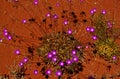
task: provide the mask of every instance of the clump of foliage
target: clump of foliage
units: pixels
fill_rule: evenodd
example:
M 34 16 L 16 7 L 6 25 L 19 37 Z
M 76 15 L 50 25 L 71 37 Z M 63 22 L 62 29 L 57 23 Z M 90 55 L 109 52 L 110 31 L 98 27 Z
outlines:
M 108 61 L 112 59 L 113 56 L 118 56 L 119 54 L 118 46 L 115 44 L 115 39 L 113 35 L 113 28 L 108 26 L 111 24 L 108 25 L 107 23 L 109 22 L 105 19 L 105 15 L 101 14 L 100 14 L 98 15 L 97 15 L 92 18 L 93 22 L 93 26 L 95 27 L 95 34 L 98 38 L 98 39 L 95 43 L 95 50 L 97 50 L 97 54 L 98 54 L 106 60 L 108 60 Z M 111 25 L 112 27 L 112 24 Z
M 96 49 L 98 50 L 97 53 L 106 60 L 112 60 L 113 55 L 114 56 L 118 56 L 119 55 L 119 51 L 117 46 L 116 46 L 114 42 L 111 42 L 109 39 L 105 41 L 108 41 L 106 42 L 98 41 L 94 44 L 96 44 Z
M 67 75 L 72 75 L 78 73 L 83 70 L 82 62 L 83 58 L 83 50 L 82 46 L 80 42 L 76 40 L 72 34 L 68 34 L 65 32 L 57 32 L 59 33 L 55 33 L 47 35 L 42 38 L 42 43 L 40 47 L 38 49 L 38 54 L 41 58 L 42 57 L 43 62 L 47 65 L 45 66 L 49 66 L 54 68 L 55 69 L 54 71 L 58 70 L 58 69 L 62 71 L 63 74 L 62 75 L 66 74 Z M 57 59 L 57 61 L 53 61 L 51 57 L 50 59 L 48 56 L 51 52 L 52 54 L 52 51 L 55 51 L 56 53 L 57 54 L 53 56 L 53 58 L 56 57 Z M 58 63 L 63 62 L 64 64 L 64 66 L 60 66 L 60 64 Z M 75 61 L 74 62 L 73 57 L 77 57 L 77 60 Z M 68 61 L 67 63 L 68 60 L 72 63 L 70 65 Z

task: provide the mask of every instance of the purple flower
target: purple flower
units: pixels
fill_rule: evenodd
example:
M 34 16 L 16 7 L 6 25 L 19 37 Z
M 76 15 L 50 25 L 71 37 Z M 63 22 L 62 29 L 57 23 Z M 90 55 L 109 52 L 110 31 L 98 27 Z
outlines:
M 24 65 L 23 62 L 20 62 L 19 65 L 21 67 Z
M 64 66 L 64 62 L 60 62 L 59 64 L 60 66 Z
M 3 31 L 4 33 L 9 31 L 6 30 L 8 29 L 4 29 Z
M 20 0 L 13 0 L 14 2 L 18 2 Z
M 87 27 L 86 30 L 88 33 L 90 31 L 90 27 Z
M 9 40 L 13 39 L 12 38 L 11 34 L 10 36 L 9 34 L 7 38 L 9 39 L 7 40 Z
M 72 34 L 72 30 L 68 30 L 67 32 L 68 34 Z
M 34 0 L 34 5 L 37 5 L 38 4 L 38 0 Z
M 24 58 L 23 61 L 25 64 L 28 60 L 28 58 Z
M 92 8 L 94 9 L 90 10 L 90 14 L 93 14 L 97 11 L 96 8 Z
M 46 17 L 50 17 L 51 16 L 49 12 L 48 14 L 47 12 Z
M 24 24 L 28 21 L 25 19 L 23 19 L 22 22 Z
M 57 57 L 55 55 L 53 58 L 52 56 L 52 61 L 55 62 L 57 61 Z
M 64 22 L 64 25 L 67 25 L 68 23 L 68 21 L 66 19 Z
M 61 70 L 57 70 L 56 72 L 56 76 L 61 76 L 62 75 L 62 71 Z
M 0 37 L 0 43 L 3 41 Z
M 58 3 L 56 3 L 56 6 L 59 7 L 61 5 Z
M 107 22 L 108 28 L 110 28 L 114 25 L 109 21 Z
M 118 58 L 115 56 L 113 56 L 112 59 L 115 60 Z
M 94 11 L 92 10 L 90 10 L 90 14 L 94 14 Z
M 102 10 L 102 14 L 106 14 L 106 10 Z
M 83 47 L 82 46 L 78 46 L 75 48 L 79 49 Z
M 93 11 L 96 12 L 97 11 L 96 8 L 93 8 Z
M 93 32 L 96 30 L 94 28 L 90 28 L 90 31 Z
M 4 36 L 7 36 L 8 34 L 8 32 L 4 32 Z
M 7 29 L 4 29 L 3 32 L 4 36 L 8 36 L 8 32 Z
M 85 48 L 89 48 L 88 44 L 86 47 L 85 45 Z
M 47 58 L 51 59 L 53 57 L 52 53 L 48 53 Z
M 57 13 L 56 15 L 55 13 L 53 16 L 54 19 L 57 19 L 58 17 Z
M 37 75 L 38 74 L 38 70 L 34 70 L 34 74 Z
M 52 55 L 56 55 L 57 51 L 56 53 L 56 50 L 54 50 L 50 53 L 52 53 Z
M 71 54 L 74 55 L 76 55 L 77 51 L 76 50 L 72 50 Z
M 72 63 L 72 61 L 71 60 L 67 60 L 66 63 L 67 65 L 71 65 Z
M 15 50 L 15 54 L 19 55 L 20 54 L 20 50 Z
M 94 40 L 97 40 L 97 36 L 93 35 L 95 36 L 92 36 L 93 41 Z
M 46 71 L 46 75 L 50 75 L 52 71 L 49 69 L 47 70 Z
M 72 62 L 78 62 L 78 59 L 80 59 L 76 56 L 75 55 L 72 59 Z

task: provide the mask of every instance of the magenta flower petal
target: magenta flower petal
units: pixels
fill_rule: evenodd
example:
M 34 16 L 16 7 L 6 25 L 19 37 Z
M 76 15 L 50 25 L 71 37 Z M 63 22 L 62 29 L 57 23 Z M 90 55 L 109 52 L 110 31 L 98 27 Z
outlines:
M 72 61 L 71 60 L 67 60 L 66 63 L 67 65 L 71 65 L 72 63 Z
M 76 56 L 75 55 L 72 59 L 72 62 L 78 62 L 78 59 L 80 59 Z
M 82 46 L 76 46 L 77 50 L 78 49 L 82 48 Z
M 56 6 L 59 7 L 61 5 L 58 3 L 56 3 Z
M 4 42 L 2 41 L 4 40 L 0 38 L 0 43 Z
M 92 36 L 93 41 L 94 40 L 97 40 L 97 36 Z
M 50 75 L 52 71 L 49 69 L 47 70 L 46 71 L 46 75 Z
M 61 76 L 62 75 L 62 71 L 61 70 L 57 70 L 56 72 L 56 76 Z
M 90 14 L 94 14 L 94 11 L 92 10 L 90 10 Z
M 64 22 L 64 25 L 67 25 L 68 23 L 68 21 L 66 19 Z
M 21 67 L 25 64 L 22 62 L 20 62 L 19 65 Z
M 96 30 L 94 28 L 90 28 L 90 31 L 93 32 Z
M 72 50 L 71 54 L 74 55 L 76 55 L 77 51 L 76 50 Z
M 102 10 L 102 14 L 106 14 L 106 10 Z
M 15 54 L 19 55 L 20 54 L 20 50 L 15 50 Z
M 56 50 L 54 50 L 50 53 L 52 53 L 52 55 L 56 55 L 57 51 L 56 53 Z
M 115 60 L 117 59 L 117 56 L 113 56 L 112 59 Z
M 60 66 L 64 66 L 64 62 L 60 62 L 59 64 Z
M 38 74 L 38 70 L 34 70 L 34 74 L 37 75 Z
M 24 58 L 23 61 L 25 64 L 28 60 L 28 58 Z
M 88 33 L 90 31 L 90 27 L 87 27 L 86 30 Z
M 38 4 L 38 0 L 34 0 L 34 5 L 37 5 Z
M 72 30 L 68 30 L 67 32 L 68 34 L 72 34 Z
M 52 57 L 52 61 L 55 62 L 57 62 L 57 57 L 55 56 L 56 57 Z
M 55 13 L 53 16 L 54 19 L 57 19 L 58 17 L 57 13 L 56 15 Z
M 47 12 L 46 17 L 50 17 L 51 15 L 52 14 L 48 13 Z
M 52 53 L 48 53 L 47 58 L 51 59 L 53 57 Z
M 7 40 L 11 40 L 12 38 L 12 36 L 10 34 L 7 38 L 9 39 Z
M 24 19 L 22 21 L 23 24 L 27 23 L 27 21 L 28 20 Z
M 93 11 L 96 12 L 98 10 L 95 8 L 93 8 Z

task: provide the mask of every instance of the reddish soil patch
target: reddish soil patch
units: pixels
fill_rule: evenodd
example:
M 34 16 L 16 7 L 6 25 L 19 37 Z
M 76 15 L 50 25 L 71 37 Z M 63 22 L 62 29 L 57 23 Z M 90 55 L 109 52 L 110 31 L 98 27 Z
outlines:
M 28 55 L 27 47 L 32 46 L 33 44 L 34 48 L 39 46 L 41 42 L 37 38 L 54 32 L 63 31 L 68 29 L 69 28 L 76 31 L 73 35 L 75 36 L 75 38 L 82 42 L 84 46 L 89 42 L 94 42 L 91 38 L 91 34 L 90 34 L 86 31 L 86 27 L 90 25 L 90 11 L 93 7 L 94 8 L 98 9 L 96 13 L 100 13 L 104 8 L 107 12 L 106 17 L 109 20 L 115 21 L 114 28 L 120 28 L 119 24 L 120 18 L 119 13 L 120 15 L 120 9 L 119 4 L 120 6 L 120 1 L 118 0 L 71 0 L 71 3 L 67 1 L 70 1 L 68 0 L 37 0 L 39 1 L 38 5 L 34 5 L 33 2 L 35 0 L 19 0 L 18 2 L 14 2 L 14 0 L 1 0 L 0 3 L 0 38 L 4 40 L 0 44 L 0 74 L 8 74 L 10 70 L 9 71 L 9 66 L 14 64 L 15 60 L 17 64 L 23 59 L 24 55 Z M 108 77 L 112 76 L 116 77 L 113 79 L 120 79 L 117 75 L 119 74 L 119 76 L 120 76 L 120 60 L 118 60 L 117 64 L 111 63 L 109 63 L 97 55 L 91 54 L 91 50 L 89 47 L 85 49 L 85 59 L 83 63 L 84 67 L 84 70 L 77 75 L 76 75 L 71 79 L 87 79 L 89 75 L 90 76 L 93 76 L 97 78 L 95 79 L 101 79 L 101 77 L 106 75 L 107 79 L 111 79 Z M 41 61 L 38 56 L 34 56 L 33 61 L 27 65 L 27 69 L 28 69 L 26 73 L 28 73 L 31 75 L 27 76 L 27 79 L 31 77 L 33 79 L 44 79 L 44 77 L 40 72 L 37 76 L 33 74 L 34 69 L 40 70 L 43 66 L 37 67 L 36 65 L 36 61 Z M 70 21 L 68 24 L 69 24 L 68 28 L 64 26 L 63 21 L 67 19 L 68 18 L 70 18 L 69 13 L 62 13 L 63 10 L 72 11 L 74 11 L 76 15 L 78 18 L 78 23 L 76 24 Z M 43 21 L 46 17 L 45 15 L 50 12 L 52 14 L 58 14 L 58 19 L 53 21 L 50 17 L 47 21 L 44 25 Z M 3 29 L 6 28 L 10 33 L 13 37 L 12 40 L 8 40 L 3 34 Z M 22 55 L 15 55 L 15 49 L 19 49 Z M 50 74 L 50 79 L 57 79 L 57 78 L 53 72 L 51 76 Z M 86 13 L 85 16 L 81 17 L 80 13 L 83 11 Z M 22 21 L 24 19 L 28 20 L 26 24 L 23 24 Z M 35 18 L 36 23 L 32 22 L 35 19 L 32 19 L 32 21 L 29 20 L 32 18 Z M 83 22 L 83 18 L 87 20 L 87 23 Z M 52 27 L 48 27 L 50 23 L 54 25 Z M 120 46 L 119 40 L 118 38 L 117 42 Z M 108 67 L 108 66 L 111 66 L 110 71 Z M 63 16 L 64 14 L 64 18 L 60 18 Z M 60 6 L 56 6 L 56 4 L 58 5 Z M 34 52 L 35 54 L 38 52 Z

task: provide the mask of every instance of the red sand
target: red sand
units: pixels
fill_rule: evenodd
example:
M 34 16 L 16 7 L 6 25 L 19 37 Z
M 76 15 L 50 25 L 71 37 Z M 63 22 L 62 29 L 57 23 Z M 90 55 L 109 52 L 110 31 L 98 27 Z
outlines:
M 1 0 L 0 3 L 0 38 L 4 38 L 3 34 L 2 36 L 2 31 L 3 27 L 6 27 L 9 31 L 26 39 L 23 40 L 29 39 L 30 42 L 32 39 L 29 34 L 30 31 L 24 27 L 30 28 L 36 35 L 43 35 L 38 33 L 39 30 L 33 30 L 33 27 L 37 26 L 34 24 L 27 24 L 25 25 L 21 23 L 22 19 L 28 19 L 32 17 L 35 17 L 38 23 L 39 22 L 40 22 L 45 14 L 48 10 L 46 9 L 48 5 L 52 5 L 53 9 L 54 8 L 52 12 L 61 15 L 60 12 L 64 7 L 64 9 L 69 9 L 68 3 L 67 0 L 48 0 L 47 4 L 45 5 L 40 3 L 44 2 L 44 0 L 40 0 L 38 7 L 31 2 L 34 0 L 20 0 L 21 6 L 12 2 L 9 2 L 12 0 Z M 92 8 L 96 8 L 98 13 L 101 12 L 102 9 L 106 9 L 107 11 L 107 19 L 114 20 L 115 20 L 115 23 L 118 23 L 113 27 L 119 27 L 120 15 L 120 1 L 118 0 L 84 0 L 83 2 L 79 2 L 79 0 L 73 0 L 72 3 L 72 10 L 73 8 L 78 16 L 79 14 L 82 10 L 86 12 L 87 17 L 86 17 L 88 20 L 90 15 L 89 12 Z M 112 66 L 110 70 L 108 70 L 106 66 L 108 66 L 110 63 L 107 62 L 97 56 L 92 55 L 88 56 L 87 54 L 86 58 L 90 58 L 92 60 L 90 61 L 85 60 L 84 65 L 85 67 L 83 72 L 79 73 L 78 78 L 74 77 L 73 79 L 87 79 L 87 76 L 90 75 L 96 75 L 97 79 L 100 79 L 101 76 L 105 74 L 109 76 L 113 74 L 114 75 L 118 73 L 119 72 L 120 74 L 120 62 L 119 60 L 118 65 L 112 64 L 110 65 Z M 3 74 L 8 73 L 8 65 L 10 65 L 14 64 L 14 61 L 20 61 L 20 59 L 24 57 L 21 56 L 19 57 L 14 54 L 14 51 L 19 48 L 22 53 L 27 53 L 26 48 L 22 47 L 16 47 L 19 46 L 25 46 L 25 44 L 24 43 L 20 44 L 18 43 L 14 43 L 5 39 L 2 41 L 7 44 L 0 43 L 0 73 Z M 89 41 L 92 41 L 89 34 L 85 31 L 86 26 L 89 25 L 89 21 L 88 23 L 82 26 L 81 28 L 80 24 L 77 29 L 79 29 L 79 33 L 77 33 L 76 38 L 80 35 L 79 40 L 80 40 L 85 43 Z M 35 68 L 35 64 L 32 64 L 32 66 L 28 67 L 28 73 L 30 73 L 30 77 L 33 79 L 44 79 L 44 78 L 41 74 L 37 75 L 35 75 L 34 76 L 33 71 Z M 59 2 L 61 2 L 60 7 L 56 7 L 55 4 Z M 50 79 L 57 79 L 57 77 L 53 76 L 50 76 Z M 86 48 L 86 52 L 88 52 L 88 54 L 92 51 L 90 51 L 87 49 Z M 57 27 L 57 30 L 60 30 L 61 27 Z M 62 24 L 58 23 L 58 26 L 62 26 Z M 38 43 L 37 39 L 36 41 L 35 39 L 34 43 Z M 59 22 L 62 22 L 62 19 L 59 19 Z M 18 8 L 12 7 L 14 6 L 18 6 Z M 39 9 L 43 9 L 41 11 L 40 13 Z M 51 31 L 52 30 L 46 29 L 47 32 L 47 30 Z M 22 7 L 23 5 L 25 8 L 25 9 Z M 120 79 L 120 78 L 114 78 L 116 79 Z M 9 45 L 9 44 L 13 44 L 14 45 Z M 79 20 L 81 19 L 80 17 Z M 62 6 L 63 8 L 61 8 Z M 31 15 L 28 15 L 29 14 Z M 119 40 L 118 41 L 119 43 Z

